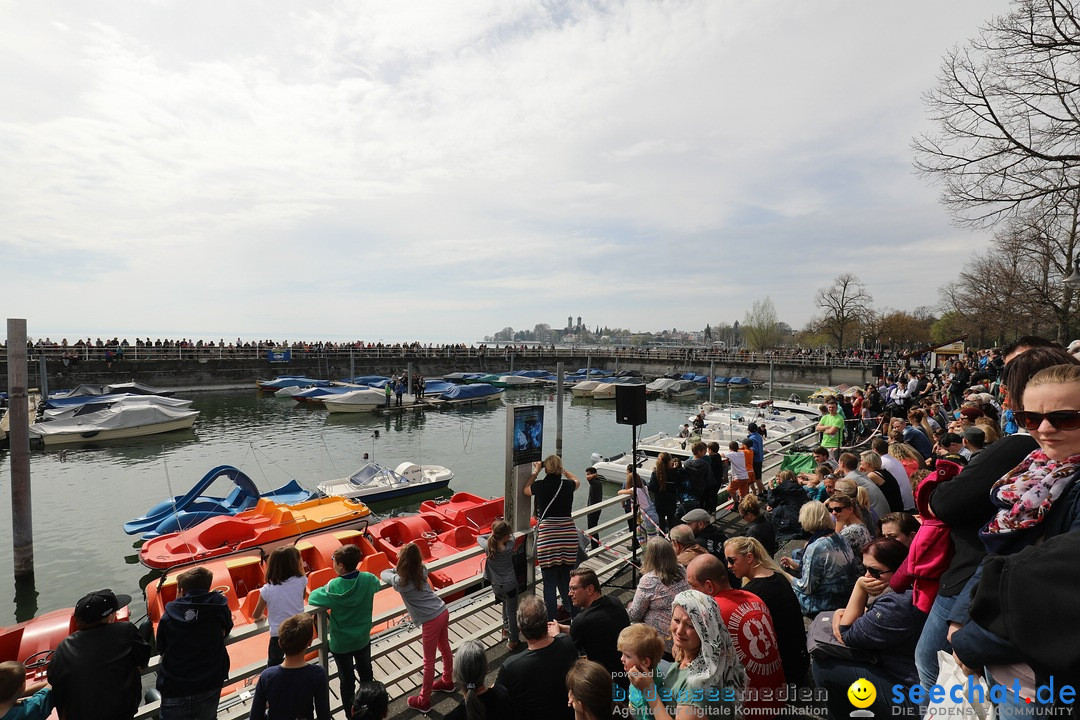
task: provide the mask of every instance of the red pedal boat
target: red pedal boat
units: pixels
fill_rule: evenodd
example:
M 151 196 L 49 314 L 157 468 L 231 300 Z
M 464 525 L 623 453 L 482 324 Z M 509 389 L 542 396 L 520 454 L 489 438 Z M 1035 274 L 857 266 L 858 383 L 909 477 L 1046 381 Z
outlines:
M 179 564 L 232 554 L 243 550 L 261 548 L 267 553 L 275 547 L 290 543 L 303 534 L 322 530 L 345 529 L 351 525 L 356 525 L 370 514 L 370 510 L 361 502 L 338 497 L 316 499 L 292 505 L 284 505 L 262 498 L 253 509 L 234 515 L 210 518 L 190 529 L 153 538 L 144 543 L 139 554 L 140 561 L 149 568 L 164 569 Z

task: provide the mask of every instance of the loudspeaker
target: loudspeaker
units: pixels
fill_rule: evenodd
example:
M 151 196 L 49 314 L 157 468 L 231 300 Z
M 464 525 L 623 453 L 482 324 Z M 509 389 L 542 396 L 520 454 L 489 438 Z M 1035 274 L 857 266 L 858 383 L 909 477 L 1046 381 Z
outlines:
M 871 366 L 871 373 L 875 378 L 879 378 L 884 376 L 884 367 L 882 363 L 876 363 Z
M 644 385 L 616 385 L 616 422 L 619 424 L 640 426 L 645 424 L 647 420 L 646 395 Z

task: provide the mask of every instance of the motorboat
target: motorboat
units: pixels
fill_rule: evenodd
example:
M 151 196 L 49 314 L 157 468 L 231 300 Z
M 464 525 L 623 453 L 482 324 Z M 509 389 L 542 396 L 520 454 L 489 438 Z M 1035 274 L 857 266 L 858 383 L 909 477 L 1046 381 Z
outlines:
M 282 375 L 270 380 L 258 379 L 256 383 L 258 390 L 266 392 L 276 392 L 282 388 L 291 387 L 301 387 L 328 386 L 331 381 L 311 378 L 305 376 L 287 375 Z
M 188 409 L 192 404 L 192 400 L 164 396 L 148 395 L 121 395 L 111 394 L 85 398 L 87 402 L 74 404 L 64 404 L 53 407 L 47 407 L 40 412 L 43 419 L 56 419 L 71 418 L 79 415 L 106 409 L 118 405 L 129 407 L 144 405 L 154 405 L 167 408 Z
M 49 395 L 47 402 L 54 401 L 72 400 L 83 397 L 92 397 L 104 395 L 145 395 L 168 396 L 174 395 L 173 391 L 153 387 L 133 381 L 133 382 L 102 385 L 81 384 L 70 390 L 53 392 Z
M 368 503 L 446 488 L 455 474 L 446 467 L 435 465 L 419 465 L 409 462 L 403 462 L 394 469 L 385 468 L 374 461 L 370 460 L 348 477 L 321 482 L 317 486 L 319 491 L 326 496 L 336 496 L 362 500 Z
M 485 383 L 474 383 L 469 385 L 455 386 L 438 396 L 438 400 L 448 405 L 460 405 L 481 404 L 500 401 L 504 394 L 504 390 Z
M 577 383 L 570 388 L 571 393 L 573 397 L 591 397 L 594 389 L 603 382 L 597 380 L 584 380 Z
M 512 387 L 533 386 L 541 384 L 540 381 L 534 378 L 511 374 L 496 376 L 493 380 L 484 380 L 495 387 L 504 387 L 502 388 Z
M 216 557 L 251 548 L 262 548 L 266 553 L 278 546 L 292 542 L 301 535 L 319 530 L 348 529 L 365 524 L 370 511 L 364 503 L 337 497 L 315 499 L 287 506 L 264 498 L 259 499 L 254 508 L 233 515 L 210 518 L 190 529 L 158 536 L 145 542 L 139 552 L 139 560 L 149 568 L 163 569 L 177 564 Z
M 466 372 L 456 372 L 443 375 L 443 380 L 450 382 L 466 384 L 476 382 L 485 375 L 484 373 Z
M 677 379 L 668 377 L 660 377 L 646 384 L 646 396 L 658 396 L 663 395 L 666 390 L 677 382 Z
M 48 419 L 30 425 L 30 436 L 39 439 L 45 446 L 131 438 L 189 429 L 193 426 L 199 411 L 140 401 L 120 400 L 102 408 L 90 405 L 74 410 L 70 416 Z
M 611 378 L 608 382 L 603 382 L 599 384 L 592 390 L 591 395 L 594 399 L 603 400 L 615 399 L 618 386 L 644 386 L 639 376 L 623 376 Z
M 190 528 L 210 518 L 226 515 L 233 515 L 253 508 L 261 497 L 283 505 L 298 504 L 311 499 L 314 493 L 302 487 L 296 480 L 291 480 L 283 486 L 262 494 L 248 475 L 231 465 L 221 465 L 210 470 L 186 494 L 167 499 L 157 504 L 141 516 L 124 524 L 124 532 L 130 535 L 141 535 L 145 539 Z M 221 477 L 235 485 L 225 497 L 214 497 L 203 494 Z
M 329 396 L 331 398 L 353 392 L 359 389 L 366 389 L 366 386 L 352 384 L 334 383 L 327 386 L 320 386 L 305 388 L 293 387 L 281 389 L 274 395 L 280 397 L 290 397 L 295 401 L 299 403 L 321 405 Z
M 336 395 L 323 397 L 323 405 L 330 413 L 354 412 L 371 412 L 377 408 L 386 406 L 386 391 L 372 388 L 362 388 Z M 391 404 L 393 401 L 393 396 L 391 396 Z
M 347 384 L 367 386 L 371 387 L 376 384 L 380 387 L 384 386 L 390 379 L 389 377 L 377 375 L 363 375 L 344 379 L 343 383 Z
M 701 388 L 700 384 L 691 380 L 676 380 L 662 391 L 663 395 L 670 398 L 691 397 L 697 395 Z
M 55 650 L 61 641 L 77 630 L 74 615 L 74 608 L 63 608 L 46 613 L 26 621 L 0 629 L 0 662 L 15 661 L 23 663 L 26 667 L 26 684 L 46 681 L 49 662 Z M 116 620 L 127 621 L 130 616 L 130 608 L 126 606 L 116 611 Z

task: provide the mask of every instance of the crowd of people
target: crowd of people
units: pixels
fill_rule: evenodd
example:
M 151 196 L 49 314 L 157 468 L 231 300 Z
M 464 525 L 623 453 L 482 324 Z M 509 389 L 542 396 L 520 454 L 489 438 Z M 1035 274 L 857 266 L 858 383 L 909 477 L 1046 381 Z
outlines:
M 513 552 L 521 541 L 503 521 L 479 539 L 497 601 L 502 605 L 509 655 L 490 686 L 484 646 L 468 641 L 450 653 L 447 606 L 431 589 L 419 547 L 407 544 L 381 580 L 396 590 L 421 634 L 424 680 L 407 706 L 429 712 L 434 692 L 459 692 L 463 699 L 451 718 L 473 720 L 502 716 L 598 720 L 630 714 L 656 720 L 713 716 L 776 717 L 792 699 L 788 686 L 821 688 L 829 716 L 846 718 L 852 709 L 847 690 L 857 679 L 867 680 L 878 689 L 867 709 L 876 716 L 923 713 L 946 660 L 962 673 L 1008 689 L 994 698 L 1002 715 L 1048 701 L 1040 686 L 1080 685 L 1080 637 L 1074 623 L 1080 515 L 1080 361 L 1057 343 L 1029 336 L 1012 345 L 958 361 L 941 374 L 917 368 L 870 385 L 848 398 L 826 397 L 812 472 L 781 471 L 767 486 L 762 477 L 759 429 L 727 452 L 697 442 L 685 463 L 661 453 L 649 484 L 630 466 L 624 488 L 633 535 L 644 545 L 639 581 L 628 604 L 605 592 L 595 572 L 581 564 L 581 542 L 570 512 L 581 481 L 554 455 L 535 465 L 523 489 L 535 502 L 537 554 L 544 586 L 543 599 L 523 592 L 513 566 Z M 303 603 L 330 609 L 329 646 L 340 672 L 341 698 L 353 718 L 384 718 L 390 698 L 373 677 L 370 649 L 371 609 L 379 579 L 358 570 L 359 549 L 347 544 L 334 553 L 335 579 L 310 594 L 294 547 L 271 553 L 258 613 L 266 612 L 271 627 L 267 669 L 256 684 L 251 715 L 256 718 L 329 717 L 326 670 L 303 660 L 314 630 Z M 104 589 L 79 599 L 74 613 L 78 630 L 59 645 L 48 668 L 49 687 L 26 687 L 20 663 L 0 663 L 0 718 L 44 718 L 55 704 L 62 718 L 131 717 L 139 703 L 139 672 L 148 662 L 151 648 L 130 623 L 115 620 L 130 598 Z M 157 631 L 162 718 L 213 718 L 230 667 L 224 641 L 233 625 L 227 605 L 206 571 L 195 567 L 178 576 L 178 598 L 169 604 Z M 729 537 L 714 524 L 717 493 L 734 490 L 733 508 L 747 522 L 741 535 Z M 876 429 L 859 447 L 849 446 L 854 423 Z M 1054 693 L 1051 702 L 1070 704 L 1072 696 Z

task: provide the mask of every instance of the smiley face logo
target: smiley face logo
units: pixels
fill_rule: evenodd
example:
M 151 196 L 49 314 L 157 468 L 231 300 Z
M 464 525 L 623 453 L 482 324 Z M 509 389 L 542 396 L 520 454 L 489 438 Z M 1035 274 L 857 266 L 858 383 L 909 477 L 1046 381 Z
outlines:
M 868 707 L 873 704 L 876 698 L 876 689 L 874 685 L 865 679 L 860 678 L 850 686 L 847 693 L 849 701 L 854 707 L 862 709 Z

